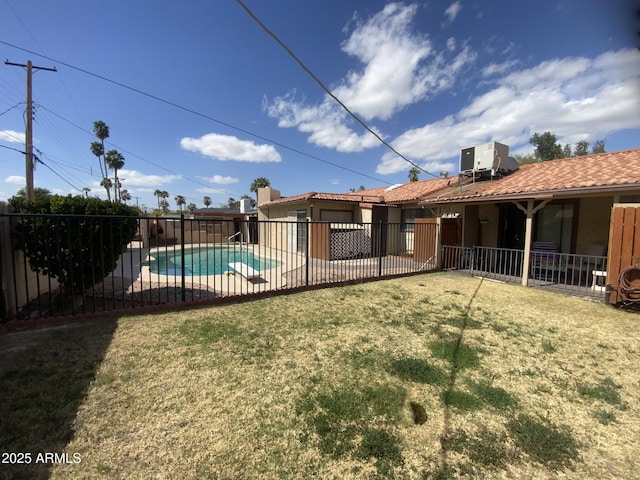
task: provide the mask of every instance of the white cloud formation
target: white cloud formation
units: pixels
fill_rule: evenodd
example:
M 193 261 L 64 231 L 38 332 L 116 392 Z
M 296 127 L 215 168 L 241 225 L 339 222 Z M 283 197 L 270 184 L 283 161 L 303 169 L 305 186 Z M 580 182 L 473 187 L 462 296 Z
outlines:
M 595 58 L 568 58 L 542 62 L 536 66 L 511 73 L 498 80 L 494 88 L 477 97 L 457 113 L 421 127 L 407 131 L 391 142 L 397 150 L 418 162 L 437 162 L 431 166 L 435 172 L 445 168 L 436 161 L 458 157 L 460 149 L 493 140 L 510 145 L 512 152 L 527 144 L 532 133 L 549 131 L 555 134 L 561 144 L 573 144 L 579 140 L 593 141 L 604 138 L 609 132 L 621 129 L 640 128 L 640 54 L 634 49 L 603 53 Z M 378 174 L 389 174 L 407 170 L 407 163 L 390 153 L 385 153 L 376 169 Z
M 509 70 L 517 65 L 517 61 L 513 60 L 509 60 L 511 61 L 506 61 L 502 63 L 492 63 L 486 66 L 482 70 L 482 76 L 487 77 L 497 75 L 501 75 L 505 73 Z
M 221 134 L 210 133 L 198 138 L 184 137 L 180 142 L 181 147 L 185 150 L 199 153 L 205 156 L 224 161 L 267 162 L 281 162 L 281 156 L 273 145 L 263 144 L 257 144 L 251 141 L 241 140 L 235 137 Z
M 392 3 L 363 23 L 358 23 L 348 39 L 342 44 L 342 50 L 357 60 L 362 67 L 348 72 L 340 85 L 333 89 L 333 93 L 353 112 L 368 122 L 374 120 L 387 120 L 406 107 L 426 99 L 451 88 L 460 72 L 477 57 L 466 45 L 455 56 L 449 51 L 455 49 L 455 39 L 449 39 L 445 50 L 437 52 L 428 37 L 411 32 L 411 23 L 417 11 L 418 6 Z M 275 98 L 271 103 L 265 102 L 264 107 L 269 116 L 278 119 L 278 126 L 285 128 L 296 128 L 301 132 L 310 134 L 308 140 L 314 144 L 344 152 L 355 152 L 380 145 L 379 140 L 359 127 L 354 131 L 352 126 L 357 125 L 333 99 L 326 95 L 321 103 L 309 106 L 298 100 L 293 92 L 284 96 Z
M 199 178 L 210 183 L 221 184 L 234 184 L 239 182 L 239 180 L 240 179 L 229 176 L 214 175 L 211 177 L 203 177 L 199 176 L 198 179 Z
M 167 184 L 169 184 L 182 178 L 180 175 L 147 175 L 135 170 L 121 169 L 118 176 L 122 179 L 123 186 L 127 188 L 130 186 L 142 186 L 155 187 Z M 100 188 L 102 188 L 98 182 L 95 184 Z
M 9 184 L 22 185 L 26 185 L 26 177 L 22 176 L 8 176 L 4 181 Z
M 445 10 L 445 14 L 449 23 L 453 22 L 460 12 L 462 10 L 462 6 L 460 1 L 457 1 L 453 3 Z
M 25 142 L 25 133 L 11 130 L 0 130 L 0 140 L 13 143 L 17 143 L 24 144 Z

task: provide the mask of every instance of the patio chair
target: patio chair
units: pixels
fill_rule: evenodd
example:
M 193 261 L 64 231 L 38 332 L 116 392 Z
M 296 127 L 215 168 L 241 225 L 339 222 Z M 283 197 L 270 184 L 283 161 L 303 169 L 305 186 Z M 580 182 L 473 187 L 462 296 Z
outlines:
M 560 256 L 557 250 L 556 244 L 553 242 L 544 242 L 538 241 L 532 243 L 531 250 L 531 272 L 533 277 L 548 280 L 550 276 L 552 278 L 557 278 L 556 273 L 559 274 L 563 269 L 560 263 Z

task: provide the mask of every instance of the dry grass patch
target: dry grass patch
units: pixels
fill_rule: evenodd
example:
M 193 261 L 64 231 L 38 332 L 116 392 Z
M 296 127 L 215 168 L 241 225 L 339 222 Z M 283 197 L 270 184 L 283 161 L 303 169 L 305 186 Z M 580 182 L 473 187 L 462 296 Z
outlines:
M 640 386 L 636 374 L 640 353 L 640 317 L 587 301 L 450 274 L 430 274 L 374 283 L 314 291 L 182 313 L 120 318 L 108 345 L 85 372 L 89 377 L 72 405 L 76 416 L 66 415 L 67 434 L 50 442 L 56 448 L 83 456 L 80 465 L 53 465 L 50 478 L 333 478 L 337 479 L 384 478 L 415 479 L 438 478 L 551 478 L 559 472 L 566 478 L 634 478 L 638 454 Z M 0 363 L 0 389 L 12 392 L 13 413 L 5 409 L 0 415 L 24 415 L 19 382 L 28 382 L 29 359 L 21 357 L 26 364 L 8 369 Z M 45 448 L 45 443 L 17 442 L 15 438 L 26 425 L 13 425 L 13 436 L 2 435 L 2 449 Z M 73 379 L 81 352 L 71 353 L 57 368 Z M 77 339 L 62 337 L 40 345 L 44 356 Z M 57 396 L 51 386 L 39 394 Z

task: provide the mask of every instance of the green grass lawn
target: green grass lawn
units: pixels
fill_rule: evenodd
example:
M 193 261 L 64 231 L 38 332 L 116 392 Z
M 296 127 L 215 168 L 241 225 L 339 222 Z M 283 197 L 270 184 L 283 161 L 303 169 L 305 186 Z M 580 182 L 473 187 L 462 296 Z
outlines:
M 445 273 L 441 273 L 307 292 L 197 310 L 99 320 L 39 331 L 0 335 L 0 452 L 30 452 L 34 461 L 41 452 L 67 453 L 67 463 L 0 464 L 0 478 L 76 478 L 349 479 L 550 478 L 587 479 L 638 478 L 640 451 L 640 380 L 640 317 L 585 300 Z

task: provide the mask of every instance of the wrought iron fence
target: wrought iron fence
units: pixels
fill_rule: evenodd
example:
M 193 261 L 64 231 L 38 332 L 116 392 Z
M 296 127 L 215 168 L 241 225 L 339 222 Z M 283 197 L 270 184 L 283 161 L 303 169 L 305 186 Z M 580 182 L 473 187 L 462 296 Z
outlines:
M 349 223 L 264 221 L 242 218 L 219 218 L 79 216 L 4 214 L 0 216 L 1 261 L 0 266 L 0 319 L 53 317 L 140 308 L 156 305 L 190 302 L 214 302 L 228 298 L 414 273 L 434 269 L 436 265 L 435 249 L 436 225 L 418 225 L 412 230 L 398 223 Z M 24 248 L 25 226 L 40 226 L 38 247 Z M 122 228 L 123 222 L 135 222 L 132 228 Z
M 538 252 L 532 250 L 529 260 L 529 286 L 577 295 L 587 296 L 604 300 L 607 263 L 607 257 L 601 256 Z M 521 284 L 523 273 L 524 251 L 520 250 L 476 246 L 472 247 L 449 246 L 442 246 L 442 269 L 464 271 L 472 275 L 499 280 L 509 283 Z

